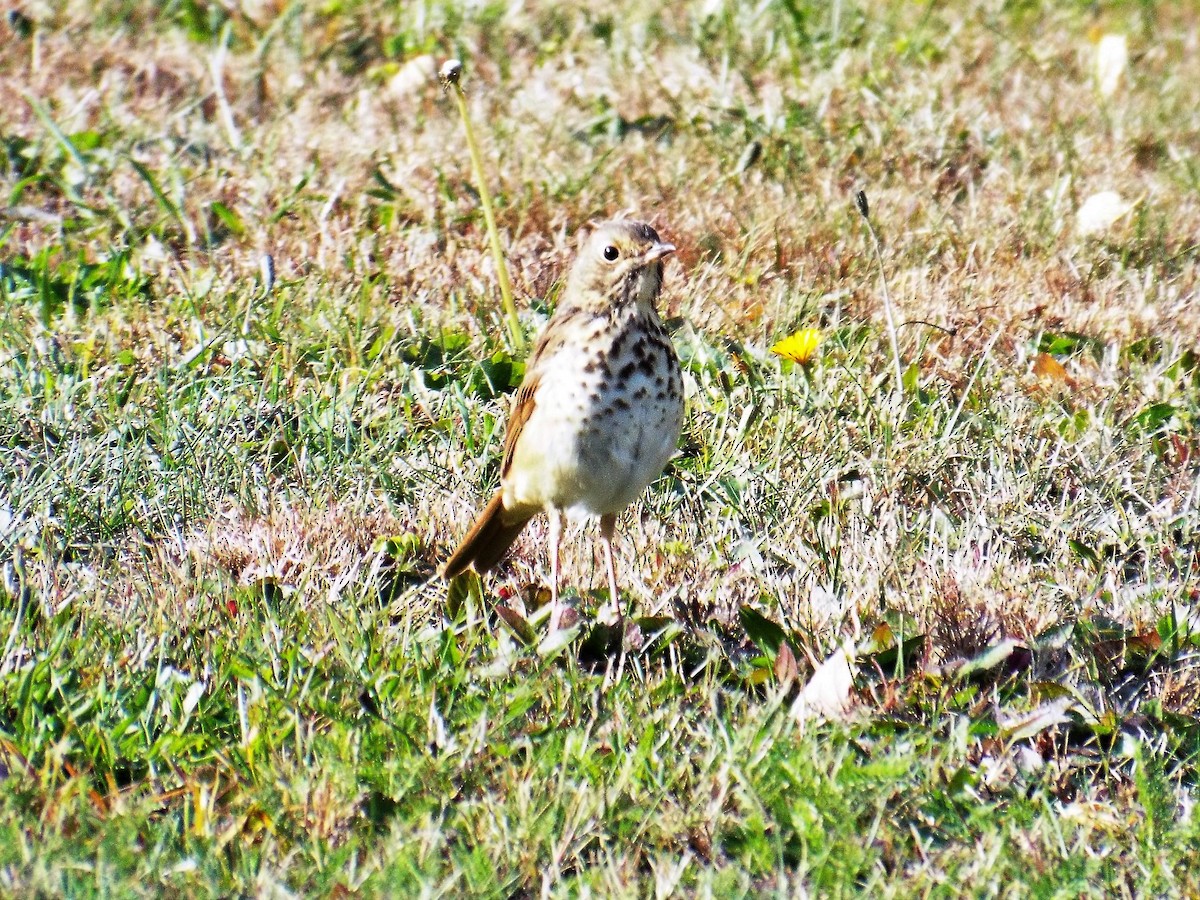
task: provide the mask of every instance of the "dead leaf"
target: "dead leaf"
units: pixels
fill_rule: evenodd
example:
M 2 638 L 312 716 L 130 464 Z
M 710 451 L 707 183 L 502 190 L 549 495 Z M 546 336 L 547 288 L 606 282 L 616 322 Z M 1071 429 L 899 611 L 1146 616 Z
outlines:
M 1010 716 L 997 716 L 997 722 L 1001 737 L 1014 741 L 1031 737 L 1057 725 L 1072 721 L 1067 713 L 1075 704 L 1074 697 L 1064 697 L 1041 705 L 1029 711 Z
M 1066 383 L 1070 381 L 1070 377 L 1064 366 L 1050 354 L 1042 352 L 1038 354 L 1034 361 L 1032 369 L 1035 375 L 1043 379 L 1062 382 Z
M 797 662 L 793 652 L 788 644 L 784 642 L 780 647 L 775 659 L 774 670 L 776 678 L 781 686 L 788 687 L 798 676 Z
M 508 606 L 498 605 L 495 612 L 505 623 L 519 640 L 527 646 L 533 646 L 537 644 L 537 635 L 531 624 L 517 611 Z

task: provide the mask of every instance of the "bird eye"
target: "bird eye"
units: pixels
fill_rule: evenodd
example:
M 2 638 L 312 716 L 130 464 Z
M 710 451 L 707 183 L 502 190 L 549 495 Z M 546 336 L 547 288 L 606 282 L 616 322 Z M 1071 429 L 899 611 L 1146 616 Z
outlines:
M 619 256 L 619 251 L 614 245 L 609 245 L 604 248 L 603 254 L 605 259 L 609 261 L 615 261 Z

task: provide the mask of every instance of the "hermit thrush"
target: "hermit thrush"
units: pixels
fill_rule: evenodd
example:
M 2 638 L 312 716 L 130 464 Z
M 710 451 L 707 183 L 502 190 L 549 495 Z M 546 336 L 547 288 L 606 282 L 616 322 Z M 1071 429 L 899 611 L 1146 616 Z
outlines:
M 550 512 L 551 630 L 559 626 L 563 609 L 558 598 L 558 565 L 561 516 L 599 518 L 611 603 L 620 612 L 611 544 L 617 516 L 658 476 L 675 449 L 683 420 L 683 388 L 679 362 L 655 306 L 663 281 L 663 258 L 675 250 L 646 223 L 620 219 L 597 225 L 583 242 L 555 312 L 528 359 L 525 377 L 517 392 L 506 432 L 500 487 L 443 568 L 443 576 L 450 579 L 472 565 L 482 573 L 498 564 L 528 521 L 541 510 Z

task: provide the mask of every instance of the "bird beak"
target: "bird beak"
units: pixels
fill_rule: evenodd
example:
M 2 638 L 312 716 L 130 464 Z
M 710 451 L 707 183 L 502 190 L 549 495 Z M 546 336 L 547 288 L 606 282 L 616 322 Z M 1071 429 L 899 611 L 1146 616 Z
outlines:
M 644 256 L 645 262 L 651 262 L 659 260 L 668 255 L 676 251 L 676 247 L 672 244 L 663 242 L 653 244 Z

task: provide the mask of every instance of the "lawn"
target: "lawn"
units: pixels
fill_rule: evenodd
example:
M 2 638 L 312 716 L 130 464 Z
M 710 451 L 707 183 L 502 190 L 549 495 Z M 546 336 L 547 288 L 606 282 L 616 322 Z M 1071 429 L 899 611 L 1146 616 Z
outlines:
M 1191 3 L 865 2 L 510 3 L 67 0 L 10 6 L 0 32 L 0 895 L 11 896 L 1195 896 L 1200 893 L 1200 518 L 1200 6 Z M 622 632 L 593 619 L 608 593 L 595 527 L 567 532 L 562 571 L 583 626 L 559 639 L 546 634 L 546 522 L 537 520 L 496 573 L 443 583 L 436 571 L 495 487 L 510 398 L 586 223 L 626 211 L 650 222 L 679 249 L 667 266 L 662 311 L 684 366 L 688 408 L 679 454 L 618 525 L 618 577 L 631 618 Z M 457 57 L 522 331 L 510 333 L 459 108 L 435 73 Z M 805 352 L 790 360 L 770 348 L 806 329 Z

